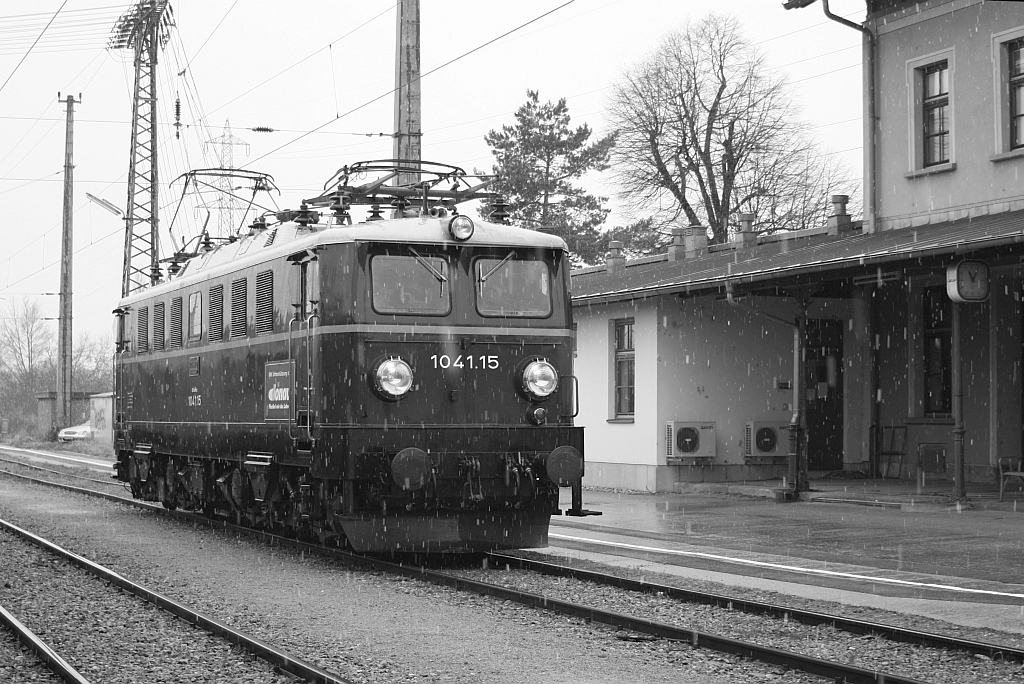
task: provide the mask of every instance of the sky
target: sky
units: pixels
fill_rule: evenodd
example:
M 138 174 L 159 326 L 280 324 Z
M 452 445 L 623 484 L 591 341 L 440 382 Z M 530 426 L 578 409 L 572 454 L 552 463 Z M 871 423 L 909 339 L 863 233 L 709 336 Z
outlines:
M 281 191 L 273 200 L 283 209 L 321 193 L 324 182 L 346 163 L 391 157 L 396 17 L 394 0 L 171 0 L 175 24 L 157 65 L 161 254 L 167 255 L 206 220 L 206 212 L 184 204 L 172 221 L 183 188 L 178 176 L 192 168 L 217 167 L 223 148 L 207 142 L 223 135 L 229 120 L 234 166 L 269 173 Z M 735 15 L 772 68 L 786 75 L 803 116 L 822 146 L 861 176 L 861 33 L 826 19 L 819 5 L 787 12 L 779 0 L 464 0 L 421 0 L 422 159 L 489 171 L 493 159 L 483 137 L 489 131 L 511 123 L 528 90 L 538 90 L 542 101 L 566 98 L 574 126 L 586 122 L 598 136 L 610 133 L 604 113 L 613 86 L 628 68 L 653 50 L 666 34 L 711 12 Z M 44 317 L 57 319 L 60 272 L 66 96 L 82 97 L 74 112 L 73 315 L 74 335 L 108 336 L 120 291 L 124 243 L 124 221 L 87 197 L 86 193 L 126 209 L 133 71 L 130 51 L 107 49 L 109 33 L 131 2 L 119 0 L 3 0 L 0 4 L 0 304 L 0 315 L 9 316 L 7 305 L 24 297 L 37 298 Z M 588 176 L 585 189 L 610 198 L 609 228 L 635 219 L 616 197 L 617 188 L 602 176 Z M 859 23 L 865 14 L 862 0 L 833 0 L 832 11 Z M 181 100 L 180 127 L 175 128 L 175 100 Z

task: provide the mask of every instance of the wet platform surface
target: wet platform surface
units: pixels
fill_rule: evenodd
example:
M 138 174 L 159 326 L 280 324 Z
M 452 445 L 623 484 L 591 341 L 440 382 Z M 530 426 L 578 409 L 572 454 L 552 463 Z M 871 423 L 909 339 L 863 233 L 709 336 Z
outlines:
M 595 490 L 584 490 L 584 508 L 602 512 L 602 516 L 552 518 L 550 555 L 569 555 L 610 564 L 860 605 L 881 607 L 972 625 L 996 624 L 1008 631 L 1024 633 L 1024 491 L 1009 491 L 1000 503 L 996 487 L 969 487 L 967 501 L 957 504 L 947 483 L 939 482 L 920 491 L 916 482 L 888 480 L 814 481 L 800 501 L 782 502 L 774 497 L 782 482 L 734 483 L 701 487 L 683 493 L 657 494 Z

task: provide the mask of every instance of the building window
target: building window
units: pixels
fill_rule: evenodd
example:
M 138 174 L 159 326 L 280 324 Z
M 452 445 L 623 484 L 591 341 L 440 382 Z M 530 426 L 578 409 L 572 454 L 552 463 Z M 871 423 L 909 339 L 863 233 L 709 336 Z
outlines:
M 621 319 L 614 322 L 614 408 L 616 417 L 625 417 L 634 415 L 635 397 L 634 319 Z
M 1011 149 L 1024 148 L 1024 40 L 1018 40 L 1008 44 L 1008 64 L 1010 108 Z
M 202 334 L 202 301 L 201 292 L 195 292 L 190 294 L 189 299 L 189 341 L 199 341 Z
M 949 75 L 948 62 L 943 61 L 928 66 L 922 69 L 923 85 L 923 110 L 922 114 L 924 163 L 925 167 L 949 163 Z
M 949 414 L 952 410 L 952 388 L 951 384 L 952 352 L 952 303 L 946 293 L 945 286 L 929 287 L 924 292 L 924 380 L 925 386 L 924 401 L 926 414 Z

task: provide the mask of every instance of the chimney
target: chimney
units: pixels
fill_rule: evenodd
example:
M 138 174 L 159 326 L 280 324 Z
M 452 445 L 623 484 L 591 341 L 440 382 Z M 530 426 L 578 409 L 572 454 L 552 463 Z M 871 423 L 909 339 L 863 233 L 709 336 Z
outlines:
M 681 260 L 686 257 L 685 242 L 685 234 L 688 229 L 681 227 L 672 227 L 672 242 L 668 249 L 668 261 L 674 261 Z
M 757 236 L 754 230 L 753 226 L 755 219 L 755 215 L 751 213 L 739 213 L 737 218 L 740 225 L 736 235 L 735 241 L 740 248 L 745 248 L 752 247 L 757 245 Z
M 622 249 L 623 245 L 621 241 L 614 240 L 609 243 L 610 250 L 606 262 L 606 272 L 609 274 L 618 274 L 624 272 L 625 262 L 625 258 L 622 253 Z
M 849 199 L 849 195 L 832 195 L 831 200 L 833 207 L 832 215 L 827 220 L 828 234 L 834 236 L 842 234 L 850 230 L 852 227 L 851 217 L 848 215 L 846 207 Z
M 685 252 L 686 258 L 695 258 L 703 255 L 707 252 L 708 242 L 707 232 L 705 227 L 698 223 L 694 223 L 685 229 L 684 238 Z

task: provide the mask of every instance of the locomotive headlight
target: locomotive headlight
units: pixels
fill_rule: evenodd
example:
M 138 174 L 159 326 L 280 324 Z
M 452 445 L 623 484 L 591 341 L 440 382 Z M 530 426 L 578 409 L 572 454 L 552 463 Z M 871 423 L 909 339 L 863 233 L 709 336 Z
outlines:
M 555 391 L 558 385 L 558 373 L 550 363 L 542 359 L 537 359 L 527 364 L 523 370 L 521 380 L 523 390 L 534 399 L 546 399 Z
M 462 215 L 458 215 L 452 217 L 448 224 L 448 232 L 451 237 L 458 241 L 463 241 L 467 240 L 473 235 L 475 228 L 474 223 L 470 217 Z
M 400 398 L 409 392 L 413 384 L 413 372 L 409 364 L 399 357 L 384 359 L 378 366 L 375 372 L 375 386 L 384 397 L 396 399 Z

